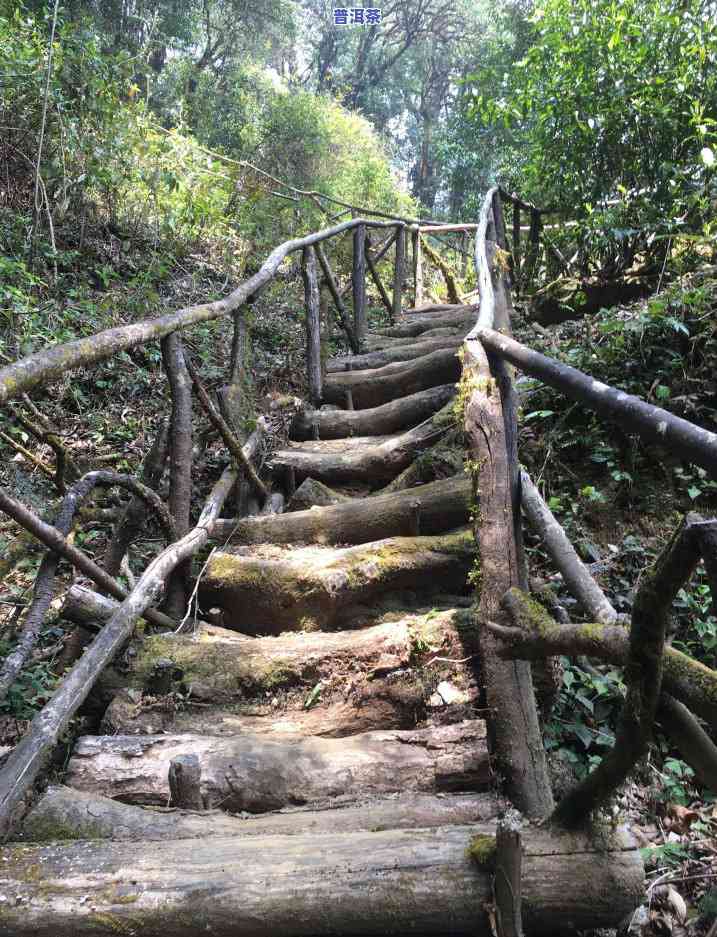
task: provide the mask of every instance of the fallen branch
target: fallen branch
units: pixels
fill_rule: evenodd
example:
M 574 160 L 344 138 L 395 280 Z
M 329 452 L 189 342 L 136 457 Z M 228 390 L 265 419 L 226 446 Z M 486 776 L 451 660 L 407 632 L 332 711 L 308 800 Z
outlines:
M 608 624 L 613 623 L 617 617 L 616 612 L 574 549 L 561 525 L 557 521 L 526 472 L 522 471 L 520 476 L 521 482 L 521 501 L 522 507 L 532 527 L 541 538 L 549 554 L 558 568 L 569 591 L 579 601 L 585 612 L 596 620 Z

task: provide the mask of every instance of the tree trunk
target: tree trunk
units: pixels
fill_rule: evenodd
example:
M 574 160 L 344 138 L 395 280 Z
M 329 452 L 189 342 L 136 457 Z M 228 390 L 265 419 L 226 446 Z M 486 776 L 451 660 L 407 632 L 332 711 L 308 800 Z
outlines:
M 443 937 L 492 937 L 486 906 L 491 898 L 493 827 L 469 825 L 421 829 L 238 838 L 234 836 L 203 837 L 190 842 L 170 839 L 158 844 L 90 842 L 49 846 L 22 846 L 7 850 L 0 872 L 3 893 L 14 896 L 0 911 L 5 931 L 15 937 L 109 937 L 121 933 L 142 937 L 170 934 L 174 937 L 196 937 L 198 920 L 215 937 L 306 937 L 339 934 L 349 937 L 384 937 L 389 919 L 391 933 Z M 626 838 L 592 841 L 583 836 L 557 837 L 544 830 L 527 830 L 524 836 L 523 906 L 526 931 L 536 937 L 572 937 L 579 930 L 614 926 L 642 900 L 644 869 L 638 852 Z M 471 843 L 485 844 L 486 861 L 477 862 L 467 854 Z
M 200 588 L 200 599 L 204 608 L 218 606 L 224 610 L 226 625 L 246 633 L 276 634 L 286 630 L 329 630 L 353 620 L 370 620 L 376 613 L 376 606 L 382 595 L 404 589 L 423 594 L 448 593 L 459 594 L 464 591 L 468 572 L 474 560 L 474 541 L 470 533 L 461 531 L 450 535 L 430 537 L 400 537 L 342 549 L 311 546 L 286 551 L 276 547 L 236 548 L 236 552 L 217 552 L 210 559 Z

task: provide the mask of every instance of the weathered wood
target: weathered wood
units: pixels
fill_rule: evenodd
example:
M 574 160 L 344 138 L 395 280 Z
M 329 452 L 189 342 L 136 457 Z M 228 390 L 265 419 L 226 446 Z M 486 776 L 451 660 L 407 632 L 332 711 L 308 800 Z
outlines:
M 227 469 L 213 488 L 205 504 L 196 526 L 182 538 L 162 551 L 149 565 L 132 591 L 114 613 L 100 633 L 65 677 L 50 701 L 33 719 L 27 732 L 0 770 L 0 838 L 6 837 L 23 812 L 25 798 L 65 728 L 84 701 L 101 673 L 130 635 L 138 618 L 146 614 L 149 607 L 160 595 L 167 577 L 178 565 L 206 544 L 210 525 L 217 517 L 237 477 L 235 470 Z M 258 433 L 264 432 L 261 423 Z
M 318 282 L 316 271 L 316 260 L 314 248 L 310 246 L 304 249 L 302 255 L 302 275 L 304 286 L 306 333 L 306 351 L 309 399 L 313 406 L 319 406 L 322 398 L 321 328 L 320 319 Z
M 416 341 L 397 345 L 384 350 L 374 351 L 352 357 L 352 370 L 373 369 L 384 365 L 401 361 L 407 361 L 444 348 L 452 348 L 457 351 L 463 340 L 462 336 L 455 335 L 442 337 L 425 339 L 422 335 Z M 342 372 L 347 370 L 346 364 L 348 360 L 345 356 L 327 359 L 327 373 Z
M 464 370 L 462 380 L 469 395 L 465 407 L 465 431 L 476 470 L 475 483 L 480 492 L 481 510 L 476 522 L 476 537 L 480 550 L 482 574 L 478 617 L 483 624 L 501 619 L 500 600 L 512 584 L 527 587 L 527 574 L 522 539 L 517 451 L 517 428 L 516 399 L 510 372 L 499 359 L 489 359 L 481 343 L 472 340 L 477 329 L 472 330 L 464 345 Z M 491 630 L 484 627 L 479 632 L 482 676 L 491 713 L 495 757 L 512 803 L 527 817 L 544 817 L 551 811 L 553 804 L 529 664 L 499 659 L 498 642 Z M 487 235 L 497 236 L 493 204 L 497 189 L 491 189 L 484 200 L 476 240 L 476 263 L 480 292 L 479 321 L 492 328 L 510 329 L 510 298 L 502 276 L 492 266 L 495 245 Z
M 398 537 L 343 549 L 313 546 L 285 550 L 268 546 L 238 547 L 232 552 L 216 552 L 209 562 L 201 584 L 200 597 L 204 607 L 224 608 L 226 625 L 250 634 L 276 634 L 286 630 L 329 630 L 356 619 L 370 620 L 381 597 L 401 589 L 423 594 L 449 593 L 458 594 L 464 591 L 467 573 L 474 559 L 474 538 L 466 531 L 442 536 Z
M 102 361 L 130 348 L 162 338 L 180 328 L 216 319 L 234 312 L 250 297 L 272 280 L 284 258 L 291 253 L 361 226 L 377 228 L 395 227 L 395 221 L 379 222 L 356 218 L 298 239 L 287 241 L 276 247 L 265 260 L 258 272 L 245 281 L 226 297 L 214 302 L 187 307 L 176 312 L 124 326 L 102 331 L 89 338 L 78 339 L 38 352 L 0 369 L 0 403 L 18 396 L 35 386 L 58 379 L 70 370 Z
M 336 410 L 298 411 L 291 425 L 291 438 L 298 441 L 312 439 L 313 425 L 318 425 L 320 439 L 338 439 L 355 436 L 369 437 L 386 435 L 415 426 L 439 410 L 455 396 L 455 384 L 451 383 L 429 388 L 369 409 L 346 411 Z
M 263 699 L 268 693 L 321 683 L 343 688 L 339 693 L 351 703 L 351 708 L 381 708 L 379 702 L 387 700 L 384 715 L 402 703 L 401 686 L 392 699 L 379 688 L 374 695 L 364 684 L 353 701 L 349 684 L 365 676 L 373 686 L 381 682 L 377 676 L 402 670 L 421 658 L 415 647 L 417 637 L 428 647 L 440 648 L 449 656 L 462 649 L 457 623 L 462 613 L 452 607 L 427 613 L 411 613 L 389 623 L 343 632 L 291 632 L 269 637 L 250 637 L 213 624 L 199 623 L 195 634 L 188 636 L 170 633 L 150 636 L 135 644 L 125 669 L 108 670 L 100 680 L 101 695 L 111 697 L 118 689 L 131 695 L 120 723 L 113 723 L 113 728 L 126 735 L 132 723 L 142 728 L 156 726 L 155 732 L 176 725 L 175 731 L 196 731 L 191 726 L 200 724 L 196 718 L 164 718 L 157 709 L 148 710 L 144 719 L 141 692 L 147 685 L 158 661 L 168 661 L 177 677 L 174 687 L 184 687 L 190 702 L 232 704 L 242 700 Z M 271 718 L 218 713 L 211 709 L 207 721 L 216 720 L 216 728 L 196 730 L 221 735 L 245 731 L 342 735 L 348 723 L 357 724 L 356 713 L 349 714 L 347 709 L 313 719 L 314 709 L 282 714 L 272 712 Z M 72 586 L 64 612 L 71 620 L 84 621 L 88 610 L 96 623 L 108 620 L 117 604 L 82 587 Z M 356 732 L 383 726 L 366 725 Z M 412 706 L 408 693 L 405 701 Z M 302 706 L 306 695 L 300 694 Z
M 490 783 L 486 743 L 486 725 L 481 719 L 427 729 L 376 731 L 345 738 L 278 738 L 274 736 L 245 734 L 232 738 L 179 735 L 131 736 L 85 736 L 78 739 L 67 767 L 66 782 L 70 787 L 130 803 L 166 805 L 170 792 L 168 778 L 169 766 L 177 756 L 195 755 L 201 767 L 201 796 L 207 808 L 221 807 L 224 811 L 260 813 L 298 804 L 327 803 L 339 796 L 346 802 L 392 792 L 486 790 Z
M 520 293 L 522 285 L 522 269 L 521 232 L 520 228 L 521 222 L 521 212 L 520 205 L 514 203 L 513 208 L 512 241 L 512 250 L 514 283 L 517 295 Z
M 517 811 L 511 809 L 498 821 L 496 833 L 496 862 L 494 884 L 494 894 L 497 930 L 498 937 L 523 937 L 522 910 L 522 819 Z
M 359 225 L 354 229 L 353 238 L 352 279 L 353 303 L 354 329 L 358 343 L 362 347 L 367 329 L 367 319 L 365 285 L 365 226 Z
M 182 538 L 189 529 L 192 486 L 192 419 L 191 380 L 186 366 L 181 338 L 178 332 L 173 332 L 162 340 L 162 357 L 170 388 L 172 404 L 170 422 L 170 482 L 169 507 L 175 524 L 177 536 Z M 189 571 L 186 561 L 172 572 L 165 587 L 164 610 L 172 617 L 182 619 L 186 606 L 185 584 Z
M 431 314 L 417 313 L 404 322 L 378 330 L 372 334 L 389 338 L 416 338 L 422 334 L 440 328 L 461 328 L 465 326 L 471 327 L 474 322 L 477 314 L 477 306 L 473 305 L 456 306 L 441 313 Z
M 611 387 L 569 366 L 533 351 L 505 335 L 481 326 L 473 334 L 490 351 L 516 366 L 523 372 L 539 379 L 563 392 L 572 399 L 577 400 L 604 417 L 614 421 L 625 430 L 636 433 L 646 440 L 669 448 L 674 452 L 702 466 L 717 478 L 717 435 L 663 409 L 646 403 L 642 399 Z
M 658 711 L 658 720 L 663 730 L 679 751 L 684 761 L 692 767 L 699 782 L 712 791 L 717 789 L 717 746 L 701 726 L 696 718 L 684 704 L 664 692 L 660 696 Z
M 522 507 L 532 527 L 541 538 L 549 554 L 558 568 L 568 589 L 581 605 L 584 611 L 595 620 L 607 624 L 613 623 L 617 619 L 617 614 L 611 604 L 579 557 L 561 526 L 552 513 L 526 472 L 521 471 L 521 501 Z
M 454 427 L 452 407 L 450 403 L 416 427 L 397 436 L 384 437 L 352 437 L 350 441 L 356 445 L 348 447 L 349 439 L 345 440 L 346 446 L 337 450 L 336 441 L 297 443 L 273 453 L 271 464 L 276 470 L 292 464 L 298 478 L 310 477 L 331 484 L 366 482 L 373 488 L 377 488 L 391 480 L 410 464 L 417 455 L 443 437 Z
M 168 770 L 168 781 L 170 794 L 169 803 L 175 807 L 190 810 L 202 810 L 204 805 L 201 790 L 201 778 L 202 772 L 198 754 L 178 754 L 171 760 Z
M 420 829 L 257 837 L 217 836 L 158 844 L 86 842 L 49 846 L 19 846 L 6 850 L 7 862 L 0 864 L 0 887 L 10 898 L 1 911 L 4 930 L 15 937 L 112 937 L 120 931 L 146 937 L 167 933 L 175 937 L 195 937 L 198 921 L 216 937 L 304 937 L 339 934 L 349 937 L 382 937 L 389 932 L 427 937 L 491 937 L 492 932 L 485 907 L 491 896 L 492 866 L 478 863 L 468 856 L 467 846 L 477 833 L 489 845 L 491 827 L 481 824 Z M 525 833 L 523 896 L 526 931 L 536 937 L 574 937 L 576 931 L 615 926 L 642 900 L 644 871 L 638 850 L 624 837 L 606 841 L 554 836 L 541 829 Z
M 373 259 L 370 254 L 371 242 L 367 233 L 365 244 L 365 257 L 368 268 L 375 285 L 378 291 L 382 301 L 390 316 L 393 314 L 393 306 L 381 279 Z
M 22 504 L 0 488 L 0 508 L 51 550 L 58 554 L 86 575 L 102 589 L 120 599 L 127 598 L 127 591 L 114 578 L 109 575 L 81 550 L 72 544 L 52 525 L 46 523 Z M 176 621 L 152 608 L 147 608 L 143 617 L 162 627 L 176 627 Z
M 440 533 L 467 524 L 472 499 L 470 482 L 467 476 L 435 482 L 405 491 L 365 498 L 353 499 L 337 505 L 320 507 L 268 517 L 217 521 L 212 528 L 212 537 L 224 544 L 230 536 L 233 543 L 264 543 L 287 544 L 291 543 L 350 544 L 364 543 L 393 536 L 414 536 L 411 504 L 418 499 L 421 504 L 421 533 L 427 535 Z
M 394 323 L 399 320 L 402 310 L 402 293 L 405 275 L 406 232 L 404 227 L 398 227 L 396 233 L 393 283 L 392 314 Z
M 201 813 L 134 806 L 61 786 L 49 787 L 23 823 L 22 840 L 29 842 L 46 842 L 61 838 L 145 842 L 226 836 L 241 837 L 335 833 L 338 828 L 343 834 L 364 831 L 411 829 L 429 829 L 441 826 L 485 823 L 497 816 L 499 801 L 490 793 L 466 794 L 425 794 L 417 792 L 373 798 L 366 804 L 336 806 L 329 810 L 315 810 L 299 807 L 264 814 L 238 817 L 216 810 Z
M 360 353 L 360 344 L 338 289 L 336 281 L 328 260 L 321 244 L 317 244 L 315 249 L 328 288 L 333 300 L 339 319 L 352 351 L 356 353 Z
M 414 306 L 419 306 L 423 301 L 423 275 L 420 234 L 417 228 L 412 231 L 413 253 L 414 289 Z
M 347 388 L 352 391 L 354 407 L 358 409 L 373 408 L 397 399 L 450 382 L 455 383 L 460 377 L 460 363 L 452 346 L 405 362 L 398 362 L 374 369 L 333 373 L 327 376 L 324 386 L 324 398 L 327 403 L 343 405 Z

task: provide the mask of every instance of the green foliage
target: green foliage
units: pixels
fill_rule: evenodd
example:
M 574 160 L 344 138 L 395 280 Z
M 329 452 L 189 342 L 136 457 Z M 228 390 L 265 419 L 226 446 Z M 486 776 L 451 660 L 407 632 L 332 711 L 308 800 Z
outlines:
M 555 707 L 545 728 L 545 746 L 547 751 L 557 751 L 562 759 L 572 765 L 577 777 L 583 777 L 598 763 L 605 751 L 611 748 L 615 741 L 614 731 L 625 690 L 621 674 L 616 670 L 609 670 L 605 673 L 590 673 L 567 658 L 560 658 L 563 669 L 563 680 Z
M 717 21 L 702 3 L 667 0 L 547 0 L 534 8 L 532 41 L 525 56 L 504 72 L 490 65 L 471 76 L 475 97 L 466 112 L 478 132 L 489 126 L 496 134 L 498 146 L 503 152 L 502 179 L 542 205 L 556 204 L 585 221 L 578 238 L 614 261 L 616 256 L 659 246 L 650 239 L 657 235 L 688 231 L 711 235 L 714 224 L 714 184 L 713 159 L 717 120 Z

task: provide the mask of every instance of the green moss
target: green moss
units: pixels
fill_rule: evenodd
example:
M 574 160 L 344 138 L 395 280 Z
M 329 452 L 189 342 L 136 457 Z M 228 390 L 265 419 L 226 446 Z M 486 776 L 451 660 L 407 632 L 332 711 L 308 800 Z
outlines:
M 102 834 L 84 827 L 81 834 L 75 829 L 50 816 L 43 816 L 35 818 L 31 817 L 25 823 L 23 829 L 23 838 L 28 841 L 36 843 L 42 843 L 82 839 L 103 838 Z
M 581 625 L 580 630 L 583 635 L 589 640 L 593 642 L 598 642 L 602 640 L 604 633 L 604 625 L 597 622 L 592 622 Z
M 496 850 L 496 841 L 494 836 L 486 834 L 481 834 L 472 838 L 467 848 L 466 853 L 475 863 L 484 868 L 493 866 L 495 862 Z

